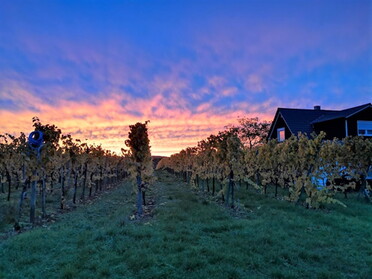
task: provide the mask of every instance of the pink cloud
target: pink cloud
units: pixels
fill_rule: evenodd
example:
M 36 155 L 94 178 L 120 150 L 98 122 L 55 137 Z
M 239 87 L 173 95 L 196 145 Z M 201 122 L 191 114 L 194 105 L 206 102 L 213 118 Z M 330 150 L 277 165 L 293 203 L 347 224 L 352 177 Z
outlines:
M 250 74 L 252 75 L 249 75 L 245 82 L 245 88 L 250 92 L 255 93 L 259 93 L 263 91 L 264 90 L 264 86 L 263 81 L 261 77 L 255 74 Z
M 224 96 L 232 96 L 236 95 L 236 94 L 238 91 L 239 90 L 235 87 L 226 87 L 228 88 L 224 88 L 221 93 Z
M 11 97 L 15 100 L 23 100 L 22 106 L 25 108 L 19 111 L 0 110 L 0 118 L 3 120 L 0 125 L 0 133 L 9 132 L 17 135 L 20 131 L 27 132 L 32 131 L 31 120 L 36 114 L 43 123 L 52 123 L 61 128 L 64 133 L 83 140 L 88 139 L 89 143 L 101 144 L 105 148 L 110 149 L 119 153 L 127 136 L 128 126 L 140 121 L 150 120 L 149 128 L 152 151 L 155 154 L 169 155 L 189 146 L 193 146 L 206 137 L 223 129 L 226 125 L 235 123 L 238 116 L 246 115 L 248 105 L 229 112 L 222 112 L 206 103 L 198 107 L 197 112 L 192 112 L 187 108 L 180 106 L 175 109 L 168 104 L 182 104 L 182 99 L 176 94 L 166 96 L 159 94 L 147 99 L 136 98 L 123 94 L 112 94 L 106 98 L 98 101 L 93 104 L 91 102 L 60 100 L 54 105 L 47 104 L 26 90 L 14 86 L 11 96 L 7 93 L 6 98 Z M 128 111 L 137 109 L 141 111 L 142 117 L 135 116 Z M 35 104 L 38 111 L 27 109 L 29 102 Z M 125 106 L 120 105 L 125 100 Z

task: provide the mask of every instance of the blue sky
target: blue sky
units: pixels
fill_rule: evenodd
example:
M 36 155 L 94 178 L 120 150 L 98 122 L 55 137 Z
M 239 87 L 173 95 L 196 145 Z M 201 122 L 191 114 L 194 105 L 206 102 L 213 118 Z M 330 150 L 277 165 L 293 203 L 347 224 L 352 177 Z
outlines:
M 0 132 L 16 133 L 31 130 L 31 117 L 37 115 L 45 122 L 54 123 L 67 133 L 101 144 L 106 148 L 119 151 L 127 134 L 129 124 L 150 119 L 150 134 L 153 154 L 170 154 L 191 145 L 230 124 L 235 123 L 238 116 L 257 116 L 270 121 L 277 107 L 312 108 L 315 104 L 327 109 L 340 109 L 371 102 L 372 90 L 371 50 L 372 30 L 372 1 L 280 1 L 78 1 L 0 1 L 0 116 L 7 121 L 0 122 Z

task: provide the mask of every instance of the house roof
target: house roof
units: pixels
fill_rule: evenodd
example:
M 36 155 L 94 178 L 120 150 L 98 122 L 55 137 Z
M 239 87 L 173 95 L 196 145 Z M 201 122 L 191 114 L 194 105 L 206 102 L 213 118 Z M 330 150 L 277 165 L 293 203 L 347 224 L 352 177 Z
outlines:
M 318 123 L 334 119 L 343 118 L 347 118 L 371 106 L 371 102 L 363 105 L 343 110 L 302 109 L 282 108 L 278 108 L 269 132 L 269 138 L 271 137 L 278 118 L 282 116 L 291 133 L 296 135 L 300 132 L 305 133 L 309 136 L 313 131 L 312 124 Z
M 282 116 L 291 132 L 291 133 L 296 135 L 300 132 L 310 135 L 312 131 L 312 126 L 309 124 L 313 121 L 323 115 L 333 114 L 336 111 L 326 110 L 320 110 L 300 109 L 278 108 L 278 113 Z
M 371 103 L 369 103 L 355 107 L 339 111 L 336 111 L 332 113 L 328 114 L 324 114 L 319 117 L 311 122 L 311 124 L 318 123 L 330 120 L 341 118 L 348 118 L 357 113 L 369 107 L 371 107 Z

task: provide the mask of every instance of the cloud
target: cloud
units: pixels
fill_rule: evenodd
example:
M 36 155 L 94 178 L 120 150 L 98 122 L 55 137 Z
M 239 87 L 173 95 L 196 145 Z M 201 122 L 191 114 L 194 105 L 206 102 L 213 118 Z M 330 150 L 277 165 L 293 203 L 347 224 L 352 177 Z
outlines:
M 230 124 L 236 123 L 236 117 L 245 115 L 270 120 L 278 107 L 311 107 L 316 104 L 337 108 L 343 108 L 369 101 L 371 91 L 369 10 L 353 5 L 346 9 L 347 3 L 315 5 L 311 3 L 298 6 L 263 2 L 254 4 L 242 1 L 233 5 L 218 4 L 211 10 L 207 4 L 189 7 L 189 13 L 180 12 L 175 18 L 172 12 L 168 14 L 177 25 L 168 24 L 166 17 L 156 9 L 142 16 L 108 6 L 110 17 L 89 17 L 91 9 L 81 15 L 79 9 L 53 7 L 48 14 L 43 8 L 31 14 L 23 4 L 4 15 L 5 20 L 0 37 L 0 133 L 31 130 L 31 118 L 37 114 L 43 122 L 53 123 L 74 136 L 100 143 L 106 148 L 120 150 L 128 131 L 128 125 L 141 121 L 151 120 L 150 133 L 154 153 L 168 154 L 191 145 Z M 128 17 L 123 17 L 122 12 L 127 12 Z
M 221 93 L 224 96 L 232 96 L 236 95 L 236 94 L 238 91 L 236 87 L 227 87 L 229 88 L 224 88 Z
M 250 92 L 255 93 L 259 93 L 263 91 L 264 89 L 264 85 L 262 80 L 260 76 L 253 74 L 250 74 L 245 82 L 245 88 Z
M 22 109 L 17 111 L 9 110 L 0 110 L 1 123 L 0 128 L 0 133 L 7 132 L 17 134 L 22 131 L 29 133 L 32 129 L 31 120 L 34 115 L 38 116 L 43 123 L 56 124 L 64 133 L 83 140 L 87 139 L 91 143 L 101 144 L 105 148 L 120 152 L 128 133 L 128 126 L 138 122 L 151 121 L 149 125 L 150 137 L 153 153 L 167 155 L 186 147 L 194 145 L 202 139 L 223 129 L 226 125 L 235 123 L 238 116 L 246 114 L 246 107 L 234 111 L 222 112 L 207 103 L 200 105 L 196 113 L 180 105 L 185 102 L 182 96 L 175 94 L 164 95 L 158 94 L 149 98 L 138 98 L 125 94 L 112 94 L 103 99 L 96 100 L 94 104 L 86 101 L 60 100 L 51 105 L 22 88 L 13 87 L 5 97 L 10 97 L 14 100 L 23 100 L 21 104 Z M 137 110 L 141 111 L 141 117 L 130 112 Z M 31 104 L 35 105 L 34 109 Z

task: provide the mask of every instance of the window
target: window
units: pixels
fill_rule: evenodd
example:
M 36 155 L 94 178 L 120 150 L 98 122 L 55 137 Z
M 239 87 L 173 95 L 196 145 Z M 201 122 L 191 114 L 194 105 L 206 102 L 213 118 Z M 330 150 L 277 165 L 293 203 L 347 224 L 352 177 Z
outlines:
M 285 139 L 285 128 L 278 128 L 277 131 L 277 138 L 278 142 L 283 142 Z
M 358 136 L 372 137 L 372 121 L 360 121 L 358 120 L 357 122 Z

